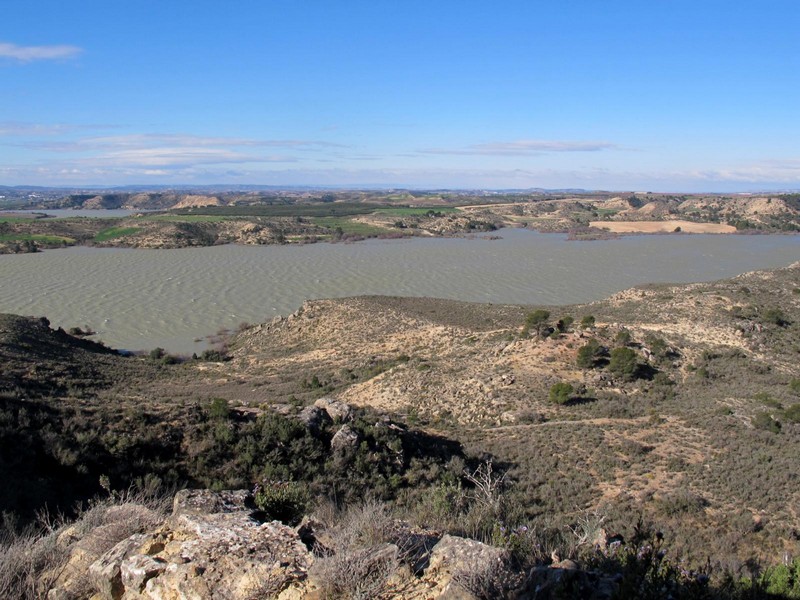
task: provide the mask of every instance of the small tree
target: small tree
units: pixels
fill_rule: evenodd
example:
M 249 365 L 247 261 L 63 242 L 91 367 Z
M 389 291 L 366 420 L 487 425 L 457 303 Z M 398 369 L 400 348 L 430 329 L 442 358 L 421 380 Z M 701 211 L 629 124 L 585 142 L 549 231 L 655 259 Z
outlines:
M 632 340 L 632 336 L 629 330 L 625 329 L 621 329 L 617 334 L 615 338 L 616 343 L 621 346 L 626 346 L 630 344 Z
M 763 312 L 762 320 L 764 323 L 776 325 L 780 327 L 786 327 L 789 323 L 784 314 L 782 310 L 778 308 L 770 308 Z
M 564 333 L 568 331 L 574 322 L 573 317 L 569 316 L 565 316 L 558 320 L 556 324 L 556 328 L 560 333 Z
M 595 361 L 602 351 L 602 347 L 596 339 L 592 338 L 583 346 L 577 351 L 577 365 L 581 368 L 590 368 L 594 367 Z
M 595 323 L 595 317 L 591 315 L 587 315 L 582 318 L 581 323 L 581 327 L 584 328 L 589 328 L 594 327 Z
M 527 315 L 523 331 L 523 335 L 527 335 L 531 329 L 534 329 L 538 335 L 541 335 L 547 327 L 547 323 L 550 316 L 550 312 L 542 309 L 538 309 L 532 312 Z
M 575 390 L 571 384 L 564 382 L 553 384 L 549 391 L 549 400 L 554 403 L 563 405 L 569 401 Z
M 624 347 L 620 347 L 612 350 L 610 356 L 610 361 L 608 367 L 610 371 L 626 380 L 630 381 L 636 378 L 639 368 L 636 352 L 630 348 Z

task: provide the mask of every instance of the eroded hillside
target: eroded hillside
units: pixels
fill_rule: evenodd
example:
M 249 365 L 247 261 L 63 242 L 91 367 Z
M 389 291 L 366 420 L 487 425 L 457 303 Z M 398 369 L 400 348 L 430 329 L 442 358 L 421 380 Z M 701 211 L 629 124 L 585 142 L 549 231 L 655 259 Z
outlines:
M 797 357 L 800 346 L 800 263 L 783 270 L 753 273 L 715 283 L 635 288 L 588 306 L 550 307 L 544 323 L 523 329 L 531 307 L 480 305 L 438 300 L 372 297 L 308 302 L 291 316 L 245 330 L 231 341 L 229 362 L 200 365 L 199 378 L 187 383 L 192 393 L 213 393 L 252 408 L 278 406 L 287 411 L 325 394 L 359 406 L 405 415 L 407 421 L 458 438 L 469 446 L 488 451 L 511 465 L 530 518 L 567 519 L 577 511 L 596 510 L 622 519 L 633 510 L 668 526 L 688 547 L 692 539 L 739 549 L 743 556 L 754 547 L 796 548 L 800 505 L 794 457 L 800 448 L 800 387 Z M 550 389 L 561 382 L 572 386 L 566 403 L 553 402 Z M 619 347 L 635 358 L 627 370 L 614 362 Z M 586 346 L 597 346 L 587 362 Z

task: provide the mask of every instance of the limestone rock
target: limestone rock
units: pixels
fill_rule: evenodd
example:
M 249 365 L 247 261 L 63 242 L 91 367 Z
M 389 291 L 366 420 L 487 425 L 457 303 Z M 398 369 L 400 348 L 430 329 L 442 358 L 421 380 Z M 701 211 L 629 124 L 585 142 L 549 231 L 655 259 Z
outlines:
M 256 597 L 274 597 L 294 583 L 302 583 L 313 558 L 296 531 L 278 522 L 262 523 L 253 517 L 254 511 L 249 507 L 250 495 L 247 491 L 220 492 L 184 490 L 175 497 L 173 514 L 159 529 L 149 534 L 134 536 L 119 543 L 90 567 L 100 598 L 114 600 L 155 599 L 192 599 L 223 598 L 234 600 Z
M 428 568 L 425 572 L 425 579 L 441 589 L 439 598 L 451 600 L 475 600 L 481 597 L 504 597 L 517 585 L 507 568 L 507 554 L 505 550 L 487 545 L 480 542 L 449 535 L 445 535 L 433 549 L 431 553 Z
M 359 442 L 359 436 L 357 432 L 352 429 L 349 425 L 343 425 L 336 433 L 331 440 L 331 448 L 334 452 L 341 451 L 351 448 L 355 448 Z
M 315 406 L 325 410 L 329 416 L 334 421 L 338 421 L 342 423 L 346 423 L 352 421 L 354 415 L 353 410 L 348 404 L 331 398 L 323 397 L 325 398 L 320 398 L 315 402 Z

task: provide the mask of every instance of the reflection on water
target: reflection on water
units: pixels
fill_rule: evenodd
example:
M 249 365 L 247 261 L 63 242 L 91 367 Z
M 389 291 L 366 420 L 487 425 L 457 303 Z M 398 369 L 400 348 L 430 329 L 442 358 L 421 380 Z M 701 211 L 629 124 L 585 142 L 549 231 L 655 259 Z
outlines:
M 641 283 L 715 280 L 755 269 L 781 267 L 800 259 L 800 236 L 725 236 L 717 235 L 635 236 L 596 242 L 567 242 L 563 236 L 520 230 L 502 230 L 502 239 L 441 239 L 375 240 L 353 244 L 321 244 L 302 246 L 232 246 L 162 250 L 98 249 L 79 247 L 27 255 L 0 256 L 0 312 L 47 316 L 55 326 L 91 326 L 109 346 L 131 349 L 146 349 L 161 346 L 171 351 L 192 353 L 203 346 L 193 340 L 242 322 L 261 322 L 296 309 L 305 299 L 370 294 L 426 296 L 495 303 L 552 304 L 579 303 L 603 298 L 613 292 Z

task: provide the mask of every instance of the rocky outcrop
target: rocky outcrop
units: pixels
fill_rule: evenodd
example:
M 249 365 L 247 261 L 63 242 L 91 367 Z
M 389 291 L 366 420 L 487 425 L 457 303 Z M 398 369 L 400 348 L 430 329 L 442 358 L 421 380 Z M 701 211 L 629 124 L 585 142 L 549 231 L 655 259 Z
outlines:
M 160 517 L 150 509 L 133 504 L 108 509 L 103 524 L 94 528 L 71 526 L 58 535 L 58 545 L 68 549 L 68 559 L 49 587 L 48 600 L 176 600 L 277 598 L 284 600 L 307 598 L 397 598 L 407 600 L 444 598 L 470 600 L 479 598 L 532 597 L 527 591 L 537 589 L 536 598 L 559 592 L 562 582 L 576 583 L 588 591 L 595 585 L 602 593 L 584 597 L 603 598 L 614 589 L 598 576 L 582 572 L 569 562 L 533 570 L 527 575 L 511 568 L 507 551 L 473 540 L 412 528 L 409 524 L 386 517 L 384 536 L 368 539 L 359 536 L 352 521 L 330 527 L 308 517 L 295 529 L 276 521 L 263 523 L 253 505 L 253 496 L 247 491 L 214 492 L 206 490 L 183 490 L 176 495 L 170 516 Z
M 346 403 L 331 398 L 325 397 L 317 400 L 316 399 L 315 406 L 325 411 L 333 422 L 347 423 L 353 419 L 353 410 L 351 406 Z
M 172 513 L 161 525 L 150 531 L 129 536 L 98 556 L 86 548 L 98 547 L 95 540 L 103 531 L 92 531 L 72 547 L 67 569 L 47 595 L 50 600 L 66 598 L 89 597 L 88 589 L 94 593 L 93 598 L 106 600 L 228 598 L 232 600 L 260 597 L 271 597 L 304 581 L 314 556 L 302 542 L 297 531 L 278 522 L 260 522 L 252 506 L 252 497 L 245 491 L 215 493 L 207 490 L 195 491 L 184 490 L 176 496 Z

